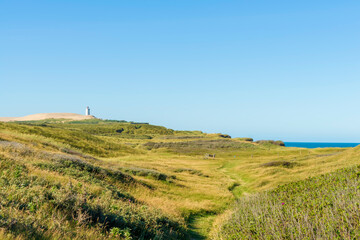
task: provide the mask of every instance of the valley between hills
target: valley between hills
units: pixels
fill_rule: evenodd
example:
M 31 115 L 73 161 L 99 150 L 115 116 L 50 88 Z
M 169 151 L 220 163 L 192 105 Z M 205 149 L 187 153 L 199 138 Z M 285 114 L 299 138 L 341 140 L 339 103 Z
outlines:
M 62 119 L 19 120 L 15 122 L 0 122 L 0 239 L 320 239 L 355 239 L 360 237 L 360 200 L 359 179 L 360 148 L 335 148 L 309 149 L 283 147 L 281 141 L 254 141 L 250 138 L 232 138 L 228 135 L 218 133 L 210 134 L 199 131 L 180 131 L 144 123 L 95 119 Z

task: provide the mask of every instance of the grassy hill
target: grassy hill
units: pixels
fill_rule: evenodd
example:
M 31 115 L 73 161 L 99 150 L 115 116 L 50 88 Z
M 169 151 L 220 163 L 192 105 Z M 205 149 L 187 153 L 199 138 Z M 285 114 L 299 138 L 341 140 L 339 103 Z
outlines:
M 1 190 L 0 217 L 0 238 L 37 239 L 105 239 L 113 238 L 128 239 L 204 239 L 213 236 L 226 239 L 236 235 L 227 231 L 235 218 L 231 210 L 236 199 L 244 200 L 256 193 L 274 189 L 278 186 L 335 171 L 335 170 L 359 164 L 358 149 L 315 149 L 283 148 L 281 142 L 267 141 L 254 142 L 248 138 L 231 139 L 227 134 L 208 134 L 197 131 L 177 131 L 163 127 L 142 123 L 93 119 L 89 120 L 75 121 L 60 119 L 47 120 L 10 123 L 0 123 L 0 184 Z M 223 230 L 224 235 L 219 235 L 219 228 Z M 209 155 L 216 157 L 204 157 Z
M 360 191 L 359 187 L 360 183 L 360 165 L 353 167 L 340 170 L 335 172 L 280 186 L 273 190 L 242 198 L 237 201 L 235 209 L 231 216 L 217 231 L 213 237 L 217 239 L 360 239 Z

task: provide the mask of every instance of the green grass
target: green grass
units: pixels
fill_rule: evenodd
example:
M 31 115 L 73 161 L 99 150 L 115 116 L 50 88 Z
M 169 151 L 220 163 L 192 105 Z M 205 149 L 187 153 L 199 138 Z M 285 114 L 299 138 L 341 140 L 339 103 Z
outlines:
M 13 236 L 40 239 L 58 238 L 65 239 L 104 239 L 116 233 L 121 237 L 131 236 L 136 239 L 148 239 L 152 238 L 167 239 L 186 238 L 187 234 L 185 227 L 179 220 L 169 218 L 159 211 L 146 205 L 126 191 L 134 187 L 146 189 L 146 185 L 121 172 L 93 165 L 80 158 L 69 155 L 47 153 L 34 151 L 21 144 L 8 142 L 0 142 L 0 147 L 3 156 L 0 155 L 0 180 L 1 194 L 0 227 Z M 25 157 L 27 165 L 22 162 Z M 54 175 L 54 171 L 61 175 Z
M 236 204 L 236 207 L 230 219 L 223 225 L 215 238 L 224 239 L 359 239 L 360 235 L 360 187 L 360 166 L 357 166 L 300 181 L 287 184 L 270 191 L 260 193 L 239 199 Z
M 0 131 L 4 129 L 12 132 L 12 134 L 23 134 L 35 136 L 39 136 L 50 139 L 54 140 L 61 143 L 66 144 L 73 148 L 92 155 L 100 157 L 110 157 L 122 155 L 127 154 L 133 154 L 137 151 L 125 145 L 104 140 L 95 135 L 81 131 L 77 130 L 73 130 L 65 128 L 60 128 L 60 125 L 56 127 L 50 126 L 39 126 L 25 125 L 13 123 L 9 123 L 7 124 L 0 124 Z
M 153 212 L 136 203 L 127 202 L 120 198 L 110 190 L 95 194 L 91 192 L 80 184 L 72 185 L 70 180 L 69 184 L 53 183 L 38 176 L 31 176 L 30 171 L 25 165 L 17 164 L 10 160 L 2 159 L 0 161 L 0 186 L 6 190 L 1 193 L 1 204 L 0 225 L 14 236 L 20 235 L 29 238 L 61 238 L 74 239 L 89 236 L 87 231 L 91 232 L 91 238 L 101 239 L 110 234 L 114 228 L 126 230 L 134 237 L 143 239 L 156 238 L 166 239 L 180 237 L 185 237 L 185 233 L 180 224 L 167 218 L 159 213 Z M 56 220 L 59 225 L 54 224 Z
M 239 138 L 231 139 L 227 134 L 208 134 L 197 131 L 177 131 L 159 126 L 121 121 L 112 121 L 93 119 L 84 121 L 50 120 L 16 123 L 0 123 L 0 153 L 2 194 L 0 212 L 0 238 L 37 239 L 107 239 L 111 238 L 130 239 L 206 239 L 212 236 L 220 237 L 219 231 L 231 225 L 228 216 L 233 216 L 234 210 L 233 205 L 236 200 L 242 201 L 249 196 L 271 190 L 284 185 L 359 164 L 360 154 L 359 149 L 341 149 L 337 148 L 319 149 L 305 149 L 280 147 L 281 143 L 270 141 L 256 143 L 247 138 Z M 215 154 L 216 158 L 205 158 L 205 154 Z M 226 239 L 230 234 L 220 236 Z

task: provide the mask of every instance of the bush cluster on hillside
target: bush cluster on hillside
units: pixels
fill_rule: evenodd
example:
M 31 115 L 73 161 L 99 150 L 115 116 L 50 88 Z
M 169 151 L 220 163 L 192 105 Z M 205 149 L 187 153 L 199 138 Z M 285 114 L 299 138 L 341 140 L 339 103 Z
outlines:
M 249 138 L 245 137 L 243 138 L 234 138 L 237 140 L 244 141 L 253 142 L 253 138 Z
M 169 179 L 174 179 L 177 177 L 175 176 L 168 176 L 168 175 L 155 170 L 149 169 L 140 168 L 136 167 L 132 167 L 130 168 L 121 168 L 122 171 L 138 176 L 143 176 L 152 178 L 157 180 L 161 180 L 165 181 Z
M 197 150 L 206 149 L 228 149 L 233 148 L 231 149 L 253 148 L 254 146 L 255 145 L 249 143 L 245 143 L 237 142 L 225 139 L 216 139 L 214 140 L 196 140 L 192 141 L 172 142 L 149 142 L 143 145 L 148 149 L 148 150 L 162 148 L 168 148 L 176 150 L 181 150 L 186 151 L 186 149 L 199 149 Z
M 193 175 L 201 176 L 205 177 L 209 177 L 209 176 L 204 174 L 199 170 L 197 170 L 189 168 L 180 168 L 176 169 L 173 171 L 177 173 L 186 172 Z
M 272 145 L 285 146 L 284 142 L 279 140 L 278 141 L 270 140 L 260 140 L 256 141 L 256 143 L 264 145 L 270 145 L 268 144 Z

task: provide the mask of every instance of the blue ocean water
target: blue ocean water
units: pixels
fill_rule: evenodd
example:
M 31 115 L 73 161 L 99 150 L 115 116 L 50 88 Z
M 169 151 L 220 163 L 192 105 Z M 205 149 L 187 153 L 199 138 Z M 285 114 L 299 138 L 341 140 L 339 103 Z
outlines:
M 359 145 L 360 145 L 360 143 L 338 143 L 330 142 L 332 143 L 318 142 L 284 142 L 286 147 L 291 147 L 310 148 L 318 148 L 335 147 L 339 147 L 343 148 L 348 147 L 355 147 Z

